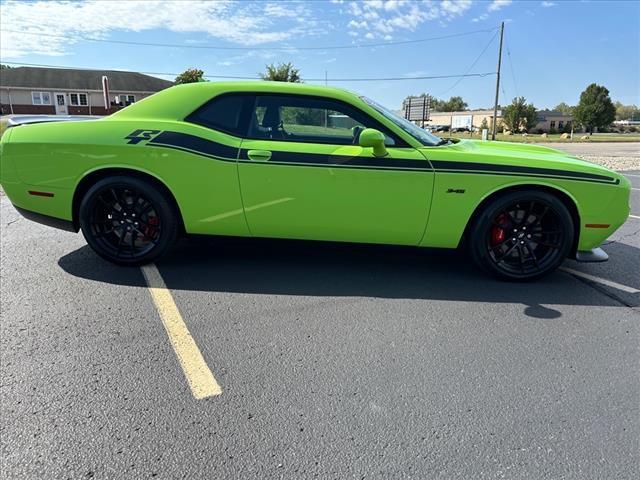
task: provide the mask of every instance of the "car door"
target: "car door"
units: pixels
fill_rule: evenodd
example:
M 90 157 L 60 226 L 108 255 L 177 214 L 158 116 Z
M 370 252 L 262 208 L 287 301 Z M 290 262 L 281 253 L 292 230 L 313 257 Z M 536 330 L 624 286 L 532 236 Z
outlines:
M 257 94 L 249 121 L 248 133 L 241 146 L 238 168 L 245 215 L 251 234 L 255 236 L 415 245 L 419 243 L 424 231 L 429 210 L 433 180 L 433 174 L 429 163 L 419 151 L 405 144 L 374 119 L 352 105 L 331 99 L 301 95 Z M 357 143 L 358 133 L 365 128 L 377 128 L 385 133 L 388 155 L 376 158 L 371 148 L 360 147 Z

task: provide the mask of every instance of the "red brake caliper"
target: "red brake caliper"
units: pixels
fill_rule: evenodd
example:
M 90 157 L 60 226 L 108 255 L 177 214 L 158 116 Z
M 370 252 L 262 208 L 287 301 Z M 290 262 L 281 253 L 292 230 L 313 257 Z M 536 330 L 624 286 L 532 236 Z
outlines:
M 494 246 L 499 244 L 503 242 L 505 238 L 505 230 L 501 227 L 506 225 L 507 221 L 506 214 L 502 213 L 497 217 L 496 221 L 496 225 L 494 225 L 491 231 L 491 245 Z
M 158 224 L 159 226 L 159 221 L 158 217 L 152 217 L 148 219 L 147 225 L 144 231 L 144 235 L 146 239 L 153 239 L 155 236 L 157 229 Z

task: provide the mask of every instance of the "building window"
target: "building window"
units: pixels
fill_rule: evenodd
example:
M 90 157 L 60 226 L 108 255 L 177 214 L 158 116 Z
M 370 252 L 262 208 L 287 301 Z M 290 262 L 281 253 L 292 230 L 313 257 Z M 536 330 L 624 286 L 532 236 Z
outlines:
M 120 94 L 115 96 L 114 100 L 114 104 L 123 107 L 130 105 L 130 104 L 135 103 L 135 96 L 130 94 Z
M 551 129 L 555 128 L 556 122 L 554 121 L 550 121 L 550 128 L 553 128 Z
M 88 105 L 88 101 L 87 94 L 85 93 L 70 93 L 69 96 L 70 101 L 70 105 L 75 106 L 86 106 Z
M 33 91 L 35 92 L 31 92 L 32 96 L 32 104 L 35 105 L 49 105 L 51 104 L 51 100 L 50 93 L 48 92 L 37 92 Z

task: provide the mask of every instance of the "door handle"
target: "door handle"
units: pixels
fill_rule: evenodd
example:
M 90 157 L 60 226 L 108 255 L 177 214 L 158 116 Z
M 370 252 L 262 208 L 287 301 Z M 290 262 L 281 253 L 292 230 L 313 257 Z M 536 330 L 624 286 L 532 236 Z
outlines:
M 255 161 L 266 161 L 270 160 L 272 154 L 271 151 L 261 150 L 249 150 L 247 153 L 249 159 Z

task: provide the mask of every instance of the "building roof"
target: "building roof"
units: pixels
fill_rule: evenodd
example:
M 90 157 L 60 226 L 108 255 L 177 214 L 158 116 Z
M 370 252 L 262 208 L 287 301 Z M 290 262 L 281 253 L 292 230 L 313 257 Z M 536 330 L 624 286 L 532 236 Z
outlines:
M 448 112 L 432 110 L 431 113 L 432 115 L 445 116 L 467 116 L 471 115 L 486 116 L 493 116 L 493 109 L 475 109 L 477 110 L 456 111 Z M 497 115 L 499 118 L 502 114 L 502 110 L 498 108 Z
M 172 86 L 173 82 L 135 72 L 131 72 L 108 70 L 90 70 L 51 68 L 27 67 L 19 67 L 15 68 L 5 69 L 0 70 L 0 87 L 16 87 L 45 89 L 102 90 L 102 76 L 107 76 L 109 80 L 109 89 L 113 91 L 138 92 L 155 92 Z

